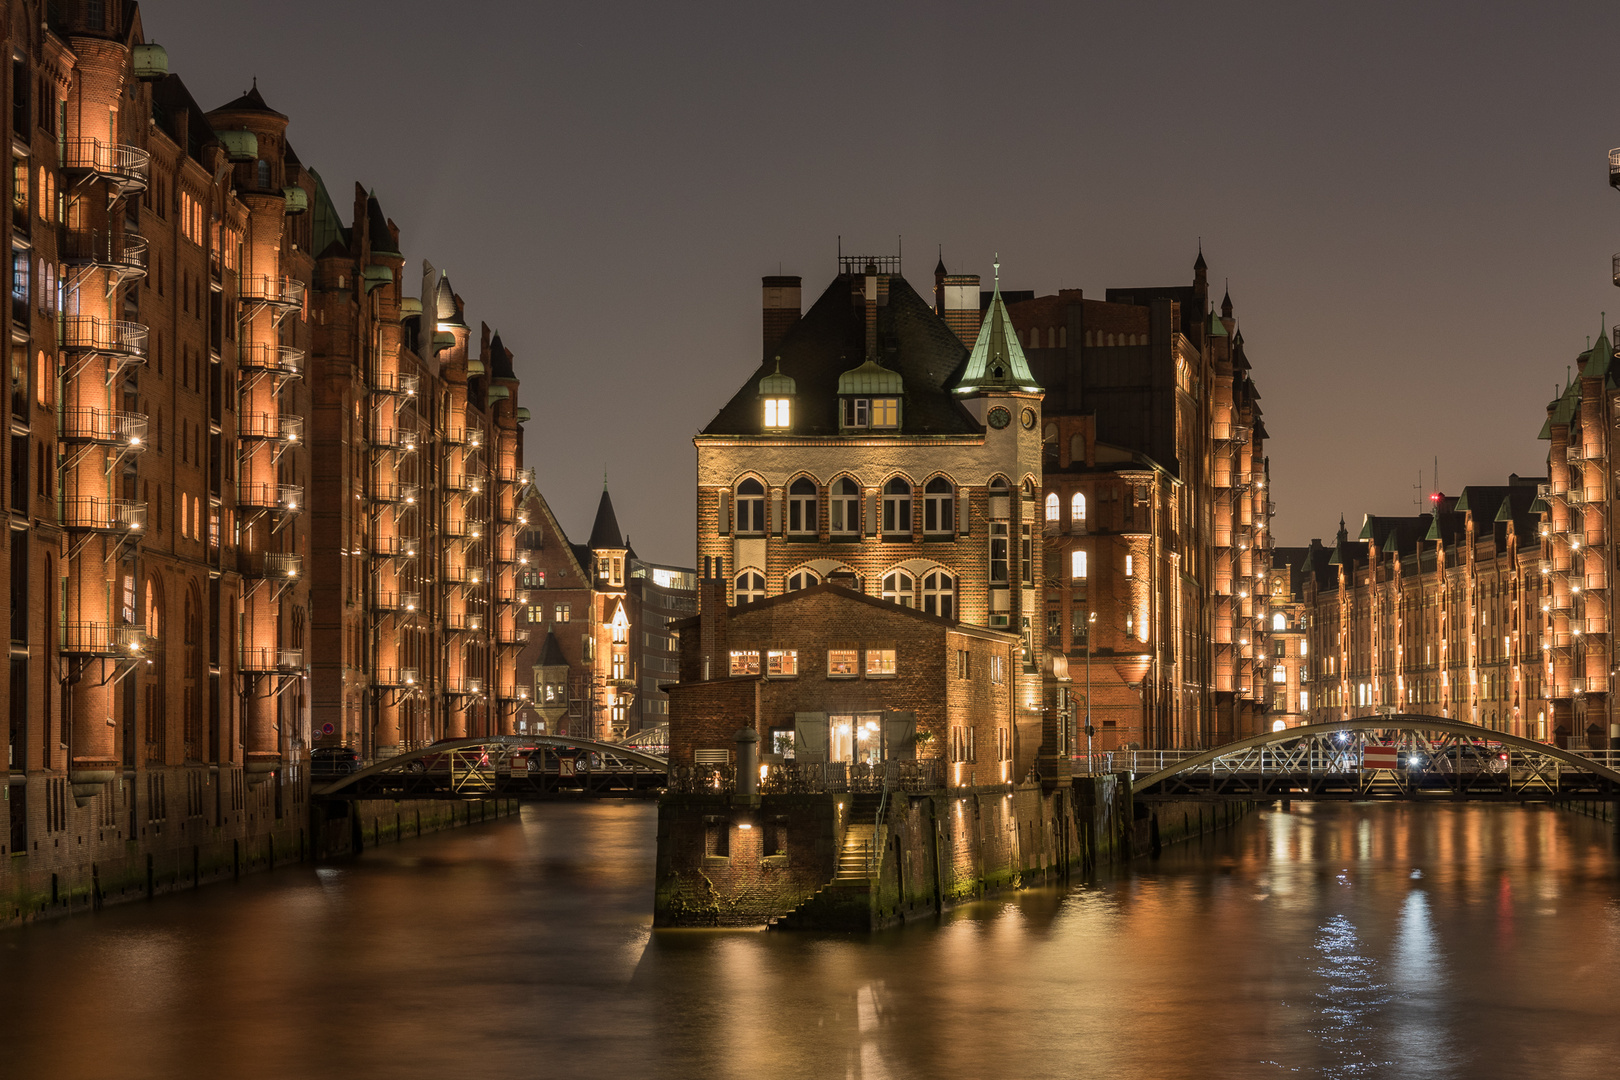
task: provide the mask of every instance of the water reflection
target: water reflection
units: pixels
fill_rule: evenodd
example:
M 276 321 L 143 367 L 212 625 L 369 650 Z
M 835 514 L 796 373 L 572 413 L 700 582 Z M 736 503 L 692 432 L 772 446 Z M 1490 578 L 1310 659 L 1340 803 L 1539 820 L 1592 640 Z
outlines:
M 1295 806 L 1291 812 L 1263 811 L 1227 835 L 1167 849 L 1163 858 L 1073 889 L 1037 890 L 962 908 L 936 923 L 872 937 L 649 930 L 655 810 L 647 806 L 537 807 L 510 821 L 373 850 L 357 863 L 299 868 L 60 923 L 0 932 L 0 1007 L 10 1022 L 5 1075 L 398 1077 L 655 1075 L 677 1077 L 1186 1077 L 1296 1075 L 1351 1078 L 1611 1074 L 1620 1049 L 1607 1006 L 1620 987 L 1620 911 L 1608 828 L 1552 809 L 1499 807 Z

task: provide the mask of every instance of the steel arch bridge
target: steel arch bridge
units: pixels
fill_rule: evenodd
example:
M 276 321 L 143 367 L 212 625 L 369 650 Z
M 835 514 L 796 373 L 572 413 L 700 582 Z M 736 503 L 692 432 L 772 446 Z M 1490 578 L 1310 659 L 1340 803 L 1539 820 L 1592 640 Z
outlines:
M 538 735 L 484 736 L 443 742 L 388 758 L 346 776 L 317 780 L 313 797 L 339 800 L 498 798 L 538 799 L 653 796 L 667 785 L 668 759 L 629 746 L 580 738 Z
M 1531 802 L 1573 800 L 1620 801 L 1620 774 L 1610 762 L 1473 724 L 1414 714 L 1395 714 L 1301 726 L 1250 737 L 1209 750 L 1138 754 L 1120 764 L 1139 773 L 1131 788 L 1136 798 L 1148 801 L 1182 799 L 1277 800 L 1457 800 Z

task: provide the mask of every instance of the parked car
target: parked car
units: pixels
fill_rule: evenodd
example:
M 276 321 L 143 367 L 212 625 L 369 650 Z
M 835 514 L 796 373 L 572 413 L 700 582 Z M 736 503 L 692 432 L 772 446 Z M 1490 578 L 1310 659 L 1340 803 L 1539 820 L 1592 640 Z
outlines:
M 351 748 L 340 746 L 314 747 L 311 752 L 311 778 L 336 778 L 346 776 L 357 771 L 362 767 L 359 752 Z

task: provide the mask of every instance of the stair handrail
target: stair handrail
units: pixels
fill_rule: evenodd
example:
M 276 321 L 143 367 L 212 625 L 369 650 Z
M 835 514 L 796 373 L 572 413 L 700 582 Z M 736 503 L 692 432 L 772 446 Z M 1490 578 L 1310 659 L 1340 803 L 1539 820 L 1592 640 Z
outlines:
M 875 884 L 881 865 L 881 850 L 879 846 L 879 833 L 886 814 L 886 806 L 890 790 L 890 784 L 887 767 L 884 767 L 880 803 L 874 822 L 874 828 L 869 842 L 868 855 L 868 876 Z

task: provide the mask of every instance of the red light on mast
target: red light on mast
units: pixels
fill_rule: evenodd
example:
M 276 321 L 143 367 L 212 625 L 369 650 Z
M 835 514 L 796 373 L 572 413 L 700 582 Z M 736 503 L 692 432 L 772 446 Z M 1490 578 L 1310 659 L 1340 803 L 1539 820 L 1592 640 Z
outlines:
M 1441 501 L 1442 497 L 1441 493 L 1433 493 L 1429 496 L 1431 503 L 1437 504 Z

